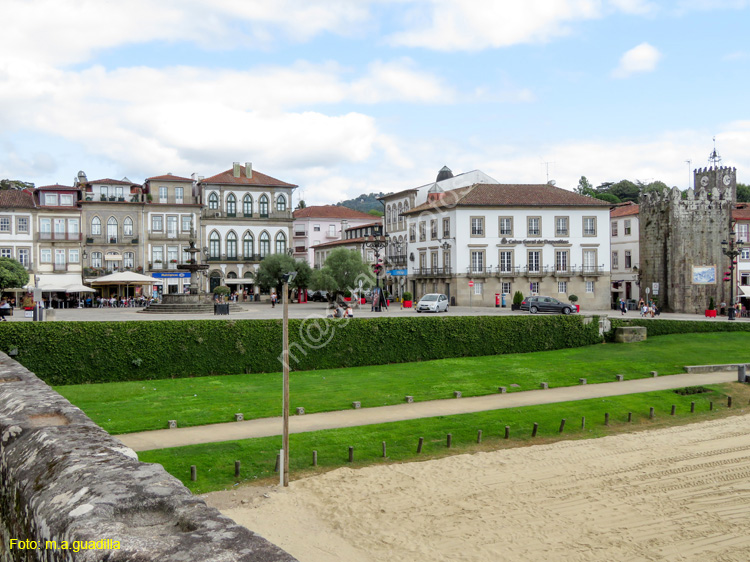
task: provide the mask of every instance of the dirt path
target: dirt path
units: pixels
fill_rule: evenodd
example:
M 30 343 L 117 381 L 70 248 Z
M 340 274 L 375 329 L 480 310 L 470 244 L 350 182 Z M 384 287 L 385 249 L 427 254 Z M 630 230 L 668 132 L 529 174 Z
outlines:
M 349 410 L 294 416 L 290 417 L 290 433 L 299 433 L 343 427 L 350 427 L 445 415 L 451 415 L 508 408 L 645 392 L 706 384 L 716 384 L 738 380 L 736 372 L 726 371 L 717 373 L 685 374 L 610 383 L 556 388 L 546 390 L 519 392 L 458 399 L 440 400 L 354 410 Z M 125 434 L 117 436 L 125 445 L 137 451 L 142 451 L 180 446 L 277 435 L 281 433 L 282 422 L 280 417 L 183 428 Z

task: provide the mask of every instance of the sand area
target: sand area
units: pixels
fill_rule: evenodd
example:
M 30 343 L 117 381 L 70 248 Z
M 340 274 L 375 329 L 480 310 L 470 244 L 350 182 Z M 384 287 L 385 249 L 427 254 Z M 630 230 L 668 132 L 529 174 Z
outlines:
M 451 457 L 439 460 L 380 466 L 354 470 L 346 468 L 292 482 L 289 488 L 250 486 L 203 496 L 210 504 L 305 562 L 525 561 L 658 561 L 747 562 L 750 558 L 750 414 L 695 424 L 589 440 L 571 441 Z

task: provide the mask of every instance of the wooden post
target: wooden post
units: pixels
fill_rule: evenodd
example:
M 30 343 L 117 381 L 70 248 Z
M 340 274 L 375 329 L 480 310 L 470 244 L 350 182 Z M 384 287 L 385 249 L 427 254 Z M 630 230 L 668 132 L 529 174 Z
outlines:
M 695 412 L 695 401 L 691 402 L 691 407 L 690 412 L 693 413 Z
M 566 421 L 566 419 L 562 419 L 561 422 L 559 429 L 559 433 L 563 433 Z
M 532 435 L 532 437 L 535 437 L 537 435 L 538 427 L 538 423 L 535 422 L 533 426 Z
M 385 458 L 387 457 L 387 452 L 386 441 L 383 441 L 382 444 L 382 457 Z
M 581 429 L 585 429 L 585 417 L 586 416 L 582 417 L 581 425 Z
M 348 462 L 353 462 L 353 452 L 354 448 L 353 446 L 349 446 L 348 449 Z
M 504 439 L 509 439 L 510 435 L 510 426 L 507 426 L 506 424 L 505 429 Z
M 421 437 L 420 436 L 417 449 L 417 453 L 421 453 L 422 451 L 422 450 L 424 439 L 425 438 Z
M 709 410 L 712 411 L 713 409 L 713 401 L 710 401 L 709 404 Z
M 481 443 L 482 437 L 482 430 L 478 430 L 477 438 L 477 442 L 478 444 Z
M 452 440 L 452 434 L 448 433 L 450 434 L 447 434 L 447 448 L 451 448 Z
M 240 466 L 241 464 L 239 460 L 236 460 L 235 463 L 235 467 L 234 474 L 235 478 L 239 478 L 240 476 Z
M 605 426 L 608 426 L 609 424 L 609 413 L 605 413 L 605 418 L 604 422 Z
M 275 465 L 274 472 L 279 472 L 280 468 L 280 460 L 281 454 L 279 453 L 277 453 Z
M 628 412 L 628 420 L 627 420 L 629 423 L 632 422 L 632 412 Z
M 676 405 L 672 405 L 671 408 L 671 415 L 674 416 L 676 411 Z
M 655 411 L 654 407 L 650 407 L 649 415 L 650 419 L 654 419 L 655 415 Z
M 190 467 L 191 481 L 196 481 L 197 479 L 197 469 L 196 465 L 191 465 Z
M 318 454 L 317 450 L 314 450 L 313 453 L 313 466 L 315 466 L 315 468 L 318 464 Z
M 728 396 L 727 401 L 727 407 L 730 408 L 732 407 L 732 396 Z

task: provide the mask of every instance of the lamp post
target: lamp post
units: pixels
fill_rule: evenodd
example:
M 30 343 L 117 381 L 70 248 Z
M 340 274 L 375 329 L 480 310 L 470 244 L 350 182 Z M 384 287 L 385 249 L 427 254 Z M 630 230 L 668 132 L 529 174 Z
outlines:
M 725 239 L 721 243 L 723 254 L 730 258 L 729 273 L 729 278 L 724 277 L 724 281 L 729 280 L 730 282 L 730 304 L 728 312 L 728 320 L 735 320 L 734 286 L 734 271 L 736 267 L 736 258 L 741 254 L 744 243 L 741 241 L 735 241 L 735 234 L 732 229 L 729 234 L 729 242 Z
M 375 260 L 373 268 L 376 278 L 376 291 L 373 297 L 373 302 L 377 295 L 378 300 L 377 305 L 374 305 L 374 312 L 381 312 L 381 303 L 383 296 L 380 291 L 379 282 L 379 275 L 382 268 L 382 265 L 380 261 L 380 250 L 387 245 L 389 237 L 388 235 L 382 236 L 382 226 L 377 226 L 373 228 L 373 234 L 366 237 L 365 247 L 374 250 Z
M 282 352 L 283 374 L 283 396 L 282 400 L 283 414 L 282 441 L 282 449 L 281 453 L 282 465 L 280 472 L 280 482 L 283 487 L 288 487 L 289 483 L 289 355 L 288 332 L 288 299 L 284 297 L 283 306 L 283 331 Z M 290 272 L 282 275 L 282 278 L 285 296 L 287 295 L 289 284 L 296 276 L 296 272 Z

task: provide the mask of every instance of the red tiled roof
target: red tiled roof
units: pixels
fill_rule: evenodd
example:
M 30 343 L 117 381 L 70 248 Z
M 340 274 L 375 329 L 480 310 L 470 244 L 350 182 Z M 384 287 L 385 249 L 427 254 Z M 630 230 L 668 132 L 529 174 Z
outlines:
M 322 243 L 317 245 L 311 246 L 311 248 L 324 248 L 340 246 L 361 244 L 367 241 L 363 236 L 358 238 L 346 239 Z
M 308 218 L 337 219 L 364 219 L 373 220 L 373 215 L 350 209 L 346 207 L 337 205 L 324 205 L 322 206 L 310 206 L 303 209 L 299 209 L 294 211 L 293 215 L 295 219 Z
M 415 214 L 425 210 L 458 207 L 474 207 L 478 206 L 507 207 L 610 207 L 611 203 L 582 195 L 548 184 L 475 184 L 471 186 L 446 191 L 442 199 L 435 201 L 429 201 L 402 214 Z
M 362 228 L 366 228 L 374 226 L 382 226 L 383 222 L 382 221 L 374 222 L 362 225 L 348 227 L 348 228 L 344 230 L 348 231 Z
M 163 175 L 147 178 L 146 181 L 170 181 L 191 182 L 194 181 L 190 178 L 186 178 L 170 174 Z
M 141 185 L 133 182 L 128 182 L 120 180 L 109 179 L 108 177 L 104 179 L 95 180 L 86 182 L 90 185 L 96 184 L 117 185 L 125 185 L 130 186 Z
M 79 188 L 71 186 L 67 186 L 58 184 L 52 184 L 54 185 L 41 186 L 36 189 L 41 190 L 56 190 L 79 191 Z
M 750 206 L 740 204 L 738 207 L 732 210 L 732 219 L 736 221 L 739 220 L 743 221 L 746 220 L 750 220 Z
M 245 166 L 240 166 L 240 177 L 234 177 L 233 168 L 208 178 L 201 180 L 200 184 L 219 184 L 242 185 L 267 186 L 292 187 L 298 187 L 297 185 L 287 183 L 252 169 L 252 177 L 248 179 L 245 175 Z
M 36 207 L 32 193 L 25 190 L 0 190 L 0 207 L 7 209 L 8 208 L 34 208 Z
M 628 202 L 626 203 L 620 204 L 610 210 L 610 218 L 616 218 L 620 217 L 638 215 L 639 213 L 639 205 L 632 202 Z

